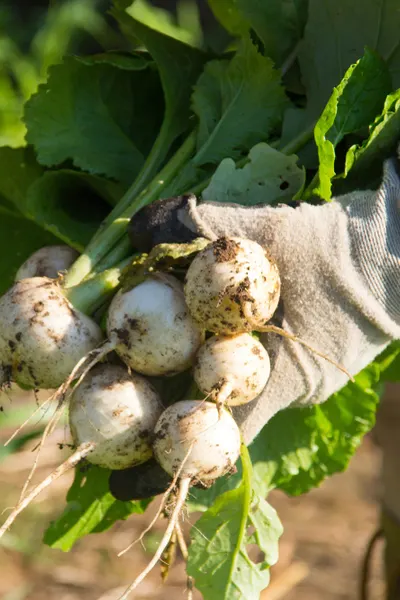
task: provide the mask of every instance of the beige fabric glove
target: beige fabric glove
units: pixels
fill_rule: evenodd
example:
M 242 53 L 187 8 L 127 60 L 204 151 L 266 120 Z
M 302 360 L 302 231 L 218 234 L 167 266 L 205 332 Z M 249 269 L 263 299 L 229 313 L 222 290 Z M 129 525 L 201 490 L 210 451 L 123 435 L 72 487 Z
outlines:
M 184 226 L 212 240 L 220 236 L 243 236 L 254 240 L 267 247 L 278 265 L 282 281 L 281 299 L 283 319 L 280 324 L 286 330 L 295 334 L 341 364 L 352 374 L 356 374 L 373 360 L 392 340 L 400 337 L 400 184 L 395 160 L 385 162 L 383 181 L 378 191 L 358 191 L 335 199 L 321 206 L 302 204 L 298 208 L 282 207 L 246 207 L 213 203 L 198 204 L 193 197 L 189 202 L 189 208 L 181 209 L 179 218 Z M 250 442 L 275 413 L 287 407 L 308 405 L 324 401 L 347 382 L 346 375 L 302 346 L 274 334 L 263 334 L 262 339 L 270 354 L 272 366 L 270 379 L 263 393 L 253 402 L 234 409 L 234 415 L 241 427 L 246 443 Z

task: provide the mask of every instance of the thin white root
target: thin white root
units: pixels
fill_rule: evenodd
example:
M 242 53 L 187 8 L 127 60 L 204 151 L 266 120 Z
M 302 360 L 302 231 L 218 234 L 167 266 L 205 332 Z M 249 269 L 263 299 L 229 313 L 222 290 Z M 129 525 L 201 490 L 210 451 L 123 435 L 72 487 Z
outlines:
M 48 436 L 53 432 L 59 421 L 62 415 L 62 412 L 64 408 L 65 397 L 62 395 L 58 402 L 57 408 L 45 428 L 38 446 L 36 446 L 37 452 L 34 462 L 27 478 L 21 491 L 19 502 L 20 504 L 24 498 L 31 481 L 37 468 L 41 451 L 43 447 Z
M 92 367 L 102 360 L 103 358 L 115 348 L 115 343 L 107 340 L 98 347 L 91 351 L 78 362 L 66 380 L 60 388 L 65 396 L 70 388 L 73 381 L 77 378 L 79 378 L 75 385 L 74 390 L 78 387 Z
M 93 442 L 89 442 L 82 445 L 63 463 L 58 467 L 29 493 L 23 500 L 19 502 L 0 529 L 0 539 L 13 523 L 17 517 L 40 493 L 57 479 L 74 467 L 93 450 L 96 444 Z
M 37 447 L 37 455 L 21 492 L 19 502 L 22 502 L 28 488 L 36 470 L 38 463 L 41 450 L 48 436 L 53 432 L 61 417 L 63 409 L 68 398 L 71 385 L 74 380 L 79 376 L 79 380 L 74 387 L 74 390 L 79 385 L 92 367 L 114 348 L 114 343 L 107 341 L 90 352 L 77 363 L 69 376 L 66 380 L 49 400 L 58 401 L 56 410 L 43 432 L 41 440 Z M 83 373 L 80 371 L 86 363 Z
M 34 411 L 17 429 L 4 443 L 4 446 L 7 446 L 25 427 L 34 416 L 43 409 L 43 407 L 50 403 L 51 399 L 50 397 L 49 397 L 38 406 Z
M 328 356 L 326 354 L 322 353 L 312 346 L 297 336 L 289 333 L 282 329 L 276 326 L 270 325 L 261 328 L 257 326 L 257 331 L 264 332 L 269 332 L 277 334 L 299 343 L 309 349 L 310 351 L 324 359 L 333 365 L 339 370 L 343 372 L 350 380 L 354 382 L 354 378 L 344 367 Z
M 148 531 L 150 531 L 158 519 L 164 509 L 169 496 L 172 491 L 175 487 L 177 483 L 185 463 L 192 449 L 192 444 L 188 452 L 184 458 L 170 485 L 163 495 L 161 501 L 160 505 L 154 517 L 151 522 L 146 529 L 142 532 L 140 536 L 126 548 L 120 552 L 117 556 L 120 557 L 128 551 L 135 545 L 142 540 Z
M 127 600 L 131 592 L 134 591 L 156 565 L 158 561 L 162 558 L 163 553 L 167 546 L 175 529 L 180 514 L 188 494 L 189 488 L 191 482 L 190 478 L 187 477 L 180 480 L 179 489 L 176 504 L 169 520 L 169 523 L 157 550 L 152 559 L 146 567 L 118 599 L 119 600 Z
M 272 325 L 267 325 L 261 326 L 254 323 L 254 318 L 251 313 L 249 304 L 245 302 L 242 307 L 245 318 L 254 326 L 254 330 L 258 332 L 270 333 L 274 333 L 290 340 L 301 344 L 315 354 L 333 365 L 339 370 L 343 372 L 350 380 L 354 382 L 353 376 L 341 365 L 325 354 L 319 351 L 311 345 L 304 341 L 296 335 L 290 333 L 279 327 Z
M 179 522 L 177 522 L 175 528 L 176 535 L 178 543 L 180 550 L 186 564 L 188 560 L 188 550 L 181 527 Z M 193 600 L 193 594 L 194 582 L 193 577 L 187 575 L 187 600 Z
M 225 379 L 219 389 L 219 390 L 214 393 L 214 397 L 218 411 L 220 417 L 221 415 L 221 410 L 227 405 L 227 401 L 233 390 L 232 383 L 227 379 Z

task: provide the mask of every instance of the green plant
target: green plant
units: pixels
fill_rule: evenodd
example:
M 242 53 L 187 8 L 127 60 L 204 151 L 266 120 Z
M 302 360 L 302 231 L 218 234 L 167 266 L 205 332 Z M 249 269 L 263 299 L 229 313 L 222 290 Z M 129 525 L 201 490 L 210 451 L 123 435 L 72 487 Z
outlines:
M 69 56 L 48 70 L 48 78 L 24 106 L 27 148 L 0 148 L 0 181 L 1 243 L 4 254 L 9 247 L 17 248 L 14 255 L 0 265 L 2 292 L 8 288 L 20 263 L 36 248 L 60 239 L 83 252 L 65 278 L 66 294 L 85 299 L 88 307 L 100 294 L 107 270 L 130 256 L 126 225 L 138 209 L 161 197 L 190 192 L 221 202 L 283 202 L 296 198 L 311 199 L 317 195 L 328 202 L 333 193 L 376 185 L 382 160 L 394 153 L 400 134 L 400 46 L 397 34 L 400 22 L 396 1 L 293 0 L 285 13 L 279 0 L 208 0 L 217 17 L 231 37 L 230 45 L 223 54 L 215 56 L 172 27 L 158 27 L 159 19 L 147 19 L 134 2 L 115 0 L 111 12 L 134 49 L 131 53 L 109 52 L 80 58 Z M 395 343 L 337 394 L 318 407 L 287 410 L 275 415 L 248 450 L 243 449 L 237 474 L 220 478 L 209 490 L 194 490 L 188 503 L 189 509 L 204 511 L 192 533 L 187 570 L 206 600 L 236 599 L 256 600 L 269 579 L 269 566 L 277 560 L 281 527 L 277 515 L 264 498 L 275 487 L 291 494 L 301 494 L 318 485 L 326 477 L 345 468 L 363 436 L 373 426 L 383 382 L 399 379 L 399 344 Z M 121 502 L 113 499 L 106 484 L 109 472 L 94 466 L 84 475 L 78 470 L 64 514 L 45 533 L 45 543 L 67 551 L 81 536 L 110 527 L 116 520 L 144 510 L 146 502 Z M 263 563 L 251 562 L 245 546 L 255 542 L 264 553 Z M 112 290 L 119 285 L 118 275 L 110 286 Z M 288 185 L 281 188 L 283 172 Z M 80 510 L 68 510 L 73 502 Z

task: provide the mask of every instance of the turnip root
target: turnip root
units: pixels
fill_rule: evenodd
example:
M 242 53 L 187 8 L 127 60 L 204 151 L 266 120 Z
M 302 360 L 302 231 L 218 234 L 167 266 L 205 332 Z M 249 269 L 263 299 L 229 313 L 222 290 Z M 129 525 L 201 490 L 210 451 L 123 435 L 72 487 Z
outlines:
M 79 253 L 74 249 L 67 245 L 56 245 L 52 246 L 47 246 L 40 249 L 34 253 L 21 265 L 16 274 L 15 279 L 17 281 L 23 279 L 35 277 L 46 277 L 56 279 L 60 273 L 66 272 L 78 257 Z
M 203 334 L 190 315 L 185 302 L 182 284 L 175 278 L 169 275 L 159 274 L 150 277 L 131 290 L 118 292 L 109 308 L 107 328 L 110 341 L 114 341 L 116 351 L 128 366 L 141 374 L 150 375 L 172 375 L 183 371 L 190 367 L 197 351 L 204 338 Z
M 72 437 L 76 447 L 90 441 L 96 443 L 96 447 L 87 459 L 92 463 L 108 469 L 124 469 L 143 463 L 152 456 L 151 444 L 154 427 L 163 409 L 158 393 L 145 378 L 133 373 L 129 374 L 126 368 L 119 365 L 105 364 L 95 366 L 89 373 L 81 384 L 71 395 L 69 407 L 69 421 Z
M 63 294 L 57 282 L 44 276 L 19 280 L 0 299 L 0 363 L 12 380 L 23 385 L 38 388 L 48 389 L 60 386 L 80 359 L 99 344 L 102 338 L 101 330 L 93 320 L 73 307 Z
M 210 402 L 189 400 L 179 402 L 170 406 L 162 413 L 155 428 L 155 439 L 153 447 L 155 457 L 166 472 L 174 476 L 174 482 L 179 481 L 175 506 L 170 516 L 168 526 L 155 554 L 147 566 L 127 589 L 118 600 L 126 600 L 161 558 L 178 524 L 178 520 L 189 490 L 190 484 L 195 480 L 208 483 L 230 471 L 239 457 L 241 441 L 239 429 L 229 412 L 225 409 L 219 414 L 216 405 Z
M 227 335 L 255 330 L 257 324 L 262 325 L 271 318 L 278 304 L 280 291 L 280 280 L 278 270 L 272 259 L 268 258 L 264 249 L 254 241 L 238 238 L 231 239 L 223 237 L 211 243 L 194 258 L 186 274 L 185 287 L 185 298 L 190 311 L 195 320 L 207 330 Z M 251 317 L 251 321 L 243 314 L 246 306 Z
M 63 463 L 58 467 L 47 477 L 30 491 L 28 495 L 22 498 L 18 504 L 10 514 L 0 529 L 0 539 L 14 522 L 19 514 L 45 489 L 60 477 L 73 468 L 82 460 L 88 456 L 93 451 L 95 444 L 93 443 L 89 443 L 81 446 Z
M 209 395 L 219 404 L 226 404 L 233 406 L 244 404 L 253 400 L 262 392 L 269 378 L 270 370 L 270 362 L 268 354 L 265 348 L 256 338 L 249 334 L 245 333 L 232 336 L 214 336 L 208 339 L 198 352 L 194 370 L 194 378 L 200 390 L 205 394 Z

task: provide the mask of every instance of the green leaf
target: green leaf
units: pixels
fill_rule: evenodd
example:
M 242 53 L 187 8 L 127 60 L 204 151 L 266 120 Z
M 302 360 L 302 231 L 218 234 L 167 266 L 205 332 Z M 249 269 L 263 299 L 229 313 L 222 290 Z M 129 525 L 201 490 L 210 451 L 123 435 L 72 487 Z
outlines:
M 25 209 L 26 196 L 29 188 L 43 173 L 43 169 L 36 161 L 33 151 L 31 147 L 14 149 L 12 148 L 4 147 L 0 149 L 0 195 L 3 199 L 3 206 L 5 202 L 8 207 L 23 213 Z
M 344 470 L 363 437 L 375 424 L 375 414 L 379 399 L 378 394 L 373 390 L 379 381 L 380 371 L 376 365 L 371 365 L 357 375 L 355 383 L 349 382 L 344 388 L 329 398 L 325 403 L 308 408 L 288 409 L 275 415 L 262 431 L 250 448 L 252 459 L 255 464 L 255 487 L 262 495 L 272 487 L 277 487 L 292 495 L 301 494 L 317 486 L 328 476 Z
M 307 8 L 308 0 L 268 0 L 268 3 L 264 0 L 209 0 L 210 5 L 216 17 L 228 31 L 234 35 L 244 36 L 247 31 L 252 28 L 264 44 L 264 55 L 271 57 L 279 66 L 287 58 L 297 42 L 301 39 L 307 18 Z
M 196 523 L 196 527 L 191 530 L 191 541 L 187 571 L 195 580 L 196 588 L 200 590 L 205 600 L 258 600 L 260 593 L 269 584 L 269 567 L 278 560 L 278 540 L 282 532 L 282 526 L 274 510 L 264 499 L 252 493 L 251 480 L 251 464 L 246 451 L 242 452 L 243 478 L 238 488 L 219 496 L 214 504 Z M 248 555 L 247 548 L 248 544 L 257 544 L 264 555 L 262 562 L 254 563 Z M 254 528 L 254 532 L 250 533 L 248 528 Z
M 374 362 L 379 368 L 381 373 L 381 381 L 397 382 L 400 381 L 400 341 L 393 341 Z
M 145 15 L 136 2 L 127 7 L 126 12 L 122 9 L 126 4 L 120 0 L 115 0 L 116 8 L 112 9 L 112 14 L 116 18 L 124 32 L 129 36 L 139 40 L 146 48 L 156 62 L 160 76 L 164 95 L 165 111 L 163 122 L 155 146 L 147 160 L 148 166 L 146 182 L 155 174 L 168 154 L 173 143 L 189 127 L 190 109 L 190 99 L 192 88 L 203 68 L 207 55 L 199 50 L 188 45 L 156 29 L 159 23 L 149 22 Z
M 90 533 L 102 532 L 109 528 L 118 520 L 125 519 L 132 513 L 143 514 L 150 500 L 124 502 L 116 500 L 109 491 L 108 482 L 110 471 L 96 466 L 90 466 L 89 470 L 84 472 L 78 467 L 76 471 L 74 481 L 67 495 L 67 505 L 63 513 L 56 521 L 51 523 L 44 535 L 44 542 L 53 548 L 57 548 L 68 552 L 79 539 Z
M 151 29 L 191 46 L 196 47 L 200 47 L 202 43 L 202 32 L 200 24 L 197 21 L 195 29 L 190 29 L 184 26 L 176 20 L 170 10 L 155 6 L 146 0 L 134 0 L 134 2 L 122 2 L 126 5 L 126 10 L 128 14 Z M 196 4 L 192 10 L 196 10 Z M 120 4 L 117 0 L 116 4 Z
M 381 114 L 377 116 L 370 128 L 369 137 L 360 145 L 353 145 L 348 151 L 346 155 L 346 161 L 344 173 L 345 177 L 349 176 L 349 185 L 357 186 L 368 187 L 372 177 L 376 177 L 381 176 L 382 163 L 384 159 L 395 154 L 400 136 L 400 90 L 398 90 L 386 98 Z
M 39 162 L 47 166 L 58 165 L 71 159 L 74 165 L 93 174 L 104 175 L 125 183 L 131 183 L 143 164 L 158 131 L 163 107 L 159 78 L 152 66 L 132 54 L 129 70 L 126 59 L 116 67 L 116 56 L 112 55 L 108 63 L 103 55 L 101 61 L 90 61 L 69 57 L 61 64 L 50 68 L 48 82 L 39 87 L 38 92 L 25 105 L 25 118 L 28 129 L 27 141 L 35 146 Z
M 259 204 L 264 204 L 290 200 L 304 186 L 305 172 L 297 166 L 297 155 L 286 156 L 265 143 L 259 143 L 250 150 L 247 163 L 242 168 L 237 168 L 234 161 L 229 158 L 222 161 L 217 168 L 208 186 L 202 193 L 203 200 L 208 201 L 236 203 L 249 206 Z
M 262 56 L 249 39 L 245 39 L 231 60 L 216 60 L 208 62 L 194 89 L 192 100 L 192 106 L 199 119 L 199 126 L 197 146 L 197 153 L 193 161 L 195 167 L 210 163 L 217 163 L 226 157 L 237 158 L 243 150 L 247 151 L 256 143 L 267 140 L 275 129 L 279 127 L 287 101 L 280 80 L 280 73 L 275 70 L 271 60 Z
M 45 245 L 50 245 L 60 243 L 55 237 L 30 221 L 17 214 L 13 213 L 3 205 L 0 199 L 0 252 L 2 256 L 7 258 L 0 261 L 0 295 L 4 293 L 12 284 L 16 273 L 21 264 L 34 252 Z
M 310 121 L 317 118 L 327 101 L 334 87 L 338 85 L 347 69 L 363 55 L 366 46 L 378 52 L 388 63 L 395 88 L 400 86 L 400 46 L 398 33 L 400 28 L 400 13 L 397 0 L 335 0 L 309 0 L 308 20 L 299 54 L 299 60 L 302 73 L 302 79 L 307 91 L 307 107 Z
M 335 148 L 345 135 L 355 132 L 370 124 L 381 109 L 387 95 L 391 88 L 390 75 L 384 62 L 376 53 L 366 49 L 364 56 L 354 65 L 349 68 L 341 82 L 334 90 L 322 114 L 315 127 L 314 131 L 319 157 L 318 185 L 309 190 L 310 194 L 317 195 L 326 200 L 331 198 L 331 182 L 335 174 Z
M 47 171 L 32 184 L 27 193 L 24 213 L 48 231 L 81 252 L 97 230 L 102 221 L 109 211 L 111 205 L 115 205 L 123 193 L 123 188 L 119 185 L 97 176 L 71 170 Z

